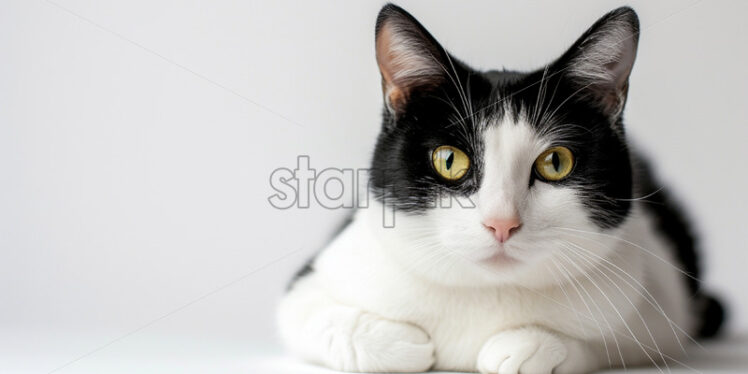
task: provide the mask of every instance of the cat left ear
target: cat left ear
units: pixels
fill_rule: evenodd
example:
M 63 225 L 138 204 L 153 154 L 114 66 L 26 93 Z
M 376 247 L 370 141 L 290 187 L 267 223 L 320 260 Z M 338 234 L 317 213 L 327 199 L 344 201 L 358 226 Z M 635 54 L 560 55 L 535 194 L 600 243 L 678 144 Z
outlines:
M 610 12 L 600 19 L 578 39 L 560 60 L 565 75 L 573 82 L 613 121 L 619 117 L 624 107 L 628 89 L 628 80 L 635 60 L 639 34 L 639 23 L 638 18 L 634 10 L 628 7 L 621 7 Z
M 448 58 L 447 53 L 422 25 L 412 16 L 403 9 L 392 4 L 387 4 L 382 8 L 377 19 L 376 28 L 376 58 L 382 77 L 382 87 L 387 107 L 394 113 L 401 112 L 405 107 L 409 99 L 415 92 L 432 89 L 444 81 L 445 77 L 444 61 Z

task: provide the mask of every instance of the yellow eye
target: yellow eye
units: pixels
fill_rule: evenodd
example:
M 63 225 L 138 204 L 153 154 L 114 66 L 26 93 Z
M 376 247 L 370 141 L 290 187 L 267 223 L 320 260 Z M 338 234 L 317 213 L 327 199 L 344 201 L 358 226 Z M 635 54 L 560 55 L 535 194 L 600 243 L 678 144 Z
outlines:
M 470 161 L 467 155 L 463 151 L 451 146 L 440 146 L 433 151 L 432 156 L 432 162 L 435 169 L 440 176 L 447 180 L 454 181 L 464 177 L 470 166 Z
M 574 157 L 572 153 L 568 148 L 562 147 L 553 147 L 542 153 L 535 161 L 535 169 L 540 176 L 549 181 L 558 181 L 563 179 L 569 175 L 573 168 L 574 164 Z

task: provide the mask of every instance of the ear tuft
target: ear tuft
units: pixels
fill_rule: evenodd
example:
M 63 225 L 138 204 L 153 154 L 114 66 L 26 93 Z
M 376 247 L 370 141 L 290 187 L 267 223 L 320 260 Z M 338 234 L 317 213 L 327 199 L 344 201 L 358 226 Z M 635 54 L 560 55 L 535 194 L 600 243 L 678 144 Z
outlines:
M 382 8 L 377 19 L 376 28 L 376 53 L 377 61 L 382 77 L 383 90 L 388 108 L 393 112 L 397 112 L 403 109 L 412 93 L 418 89 L 428 89 L 440 84 L 444 79 L 444 69 L 441 62 L 446 54 L 444 50 L 420 23 L 403 9 L 391 4 L 387 4 Z
M 567 75 L 582 86 L 589 87 L 590 91 L 598 102 L 603 110 L 613 118 L 618 118 L 624 106 L 628 87 L 628 79 L 634 64 L 637 49 L 639 33 L 639 23 L 638 18 L 634 10 L 628 7 L 622 7 L 608 13 L 600 19 L 584 34 L 577 41 L 562 60 L 566 61 Z

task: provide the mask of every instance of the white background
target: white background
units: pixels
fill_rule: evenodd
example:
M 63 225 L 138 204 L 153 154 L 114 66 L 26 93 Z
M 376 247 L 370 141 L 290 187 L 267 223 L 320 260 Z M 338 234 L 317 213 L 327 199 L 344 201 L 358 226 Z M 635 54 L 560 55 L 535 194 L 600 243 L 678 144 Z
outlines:
M 103 372 L 198 368 L 201 357 L 213 357 L 227 370 L 247 368 L 247 355 L 277 351 L 272 311 L 293 271 L 322 244 L 345 212 L 318 208 L 278 210 L 268 204 L 270 171 L 279 167 L 294 168 L 297 155 L 308 154 L 315 169 L 366 167 L 379 125 L 381 95 L 373 48 L 374 19 L 383 2 L 110 1 L 0 1 L 0 372 L 48 372 L 78 359 L 58 372 Z M 638 59 L 632 77 L 626 120 L 630 137 L 653 157 L 662 175 L 688 208 L 702 237 L 706 266 L 705 283 L 729 300 L 734 331 L 748 328 L 746 193 L 748 189 L 748 92 L 746 1 L 629 1 L 640 14 L 642 30 Z M 623 1 L 566 1 L 401 2 L 456 56 L 478 68 L 534 69 L 556 57 L 600 16 Z

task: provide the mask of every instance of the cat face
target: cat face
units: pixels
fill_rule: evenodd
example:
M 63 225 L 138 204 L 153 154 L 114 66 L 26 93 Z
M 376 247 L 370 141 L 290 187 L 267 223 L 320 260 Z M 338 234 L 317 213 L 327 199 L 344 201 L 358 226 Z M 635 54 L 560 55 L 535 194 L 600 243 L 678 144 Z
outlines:
M 631 210 L 632 172 L 621 119 L 638 40 L 638 20 L 630 8 L 620 8 L 602 17 L 560 58 L 535 72 L 477 71 L 450 56 L 411 15 L 390 4 L 381 10 L 377 23 L 376 49 L 385 101 L 384 120 L 373 158 L 371 185 L 379 201 L 396 212 L 396 225 L 381 234 L 387 248 L 411 270 L 436 281 L 449 284 L 504 283 L 519 282 L 542 283 L 549 266 L 559 266 L 555 261 L 564 256 L 564 249 L 578 241 L 579 233 L 610 233 L 624 223 Z M 612 246 L 601 235 L 597 248 L 602 253 Z

